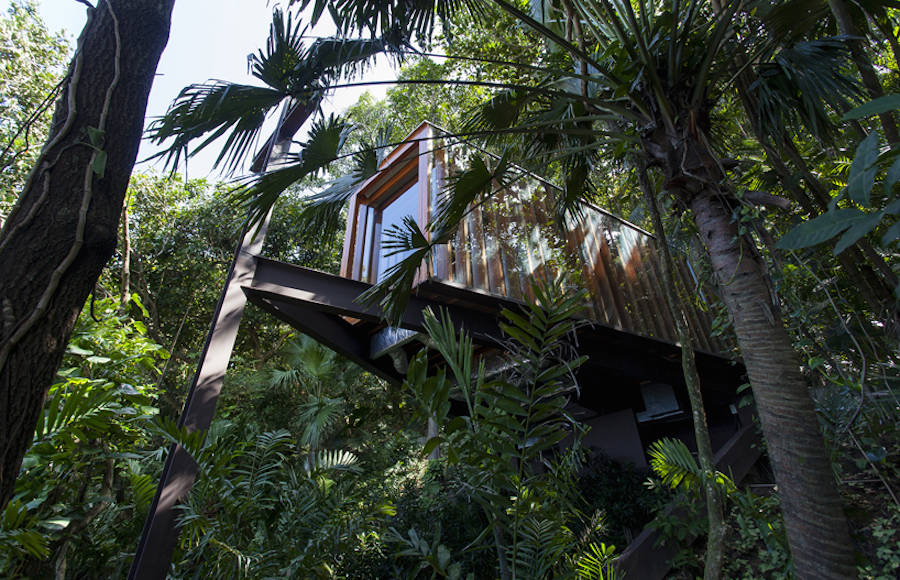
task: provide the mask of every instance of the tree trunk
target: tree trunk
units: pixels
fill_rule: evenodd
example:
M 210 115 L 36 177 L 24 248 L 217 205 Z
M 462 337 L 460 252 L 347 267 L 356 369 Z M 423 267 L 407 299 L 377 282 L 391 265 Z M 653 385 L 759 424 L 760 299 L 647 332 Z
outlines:
M 123 201 L 140 142 L 148 96 L 161 53 L 167 41 L 174 0 L 101 0 L 91 9 L 56 109 L 50 136 L 17 204 L 0 233 L 0 299 L 4 312 L 0 346 L 0 507 L 8 502 L 25 450 L 31 441 L 35 424 L 48 387 L 52 382 L 78 314 L 115 247 Z
M 843 579 L 855 576 L 852 543 L 814 407 L 789 336 L 782 323 L 779 310 L 772 300 L 762 265 L 745 237 L 740 235 L 721 191 L 716 190 L 711 180 L 703 184 L 693 181 L 696 188 L 688 199 L 701 237 L 707 248 L 723 299 L 730 313 L 753 391 L 770 459 L 774 468 L 796 575 L 800 579 Z
M 894 74 L 900 74 L 900 43 L 894 33 L 894 26 L 889 14 L 886 10 L 883 14 L 870 14 L 869 16 L 876 27 L 888 43 L 891 49 L 894 59 L 895 68 L 890 71 Z
M 690 326 L 683 307 L 684 299 L 680 286 L 676 284 L 673 274 L 675 267 L 668 244 L 666 233 L 657 201 L 656 193 L 650 183 L 645 165 L 638 168 L 638 179 L 653 225 L 660 249 L 661 265 L 666 302 L 675 325 L 682 356 L 682 372 L 689 397 L 700 466 L 703 474 L 702 484 L 705 497 L 708 520 L 708 533 L 704 564 L 704 580 L 719 580 L 723 565 L 725 529 L 722 494 L 715 484 L 716 475 L 715 462 L 702 395 L 700 379 L 696 363 L 693 341 L 689 330 Z
M 848 41 L 851 51 L 851 56 L 859 71 L 864 85 L 873 99 L 884 96 L 883 88 L 874 67 L 865 52 L 865 43 L 860 38 L 844 0 L 828 0 L 829 6 L 836 20 L 839 30 L 842 35 L 850 37 Z M 878 115 L 888 143 L 892 145 L 900 142 L 900 134 L 891 112 L 886 112 Z

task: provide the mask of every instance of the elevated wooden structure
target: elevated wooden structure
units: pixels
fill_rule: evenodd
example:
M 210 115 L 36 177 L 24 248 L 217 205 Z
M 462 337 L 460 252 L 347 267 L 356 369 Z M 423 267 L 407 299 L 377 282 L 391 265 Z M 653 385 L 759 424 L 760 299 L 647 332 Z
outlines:
M 570 218 L 562 231 L 553 220 L 551 199 L 558 191 L 547 182 L 525 172 L 517 183 L 496 192 L 490 201 L 470 211 L 448 244 L 442 244 L 417 274 L 411 299 L 397 326 L 386 325 L 378 308 L 360 305 L 358 297 L 384 276 L 389 267 L 404 257 L 385 250 L 385 231 L 411 215 L 423 229 L 435 211 L 449 175 L 465 164 L 469 145 L 447 143 L 438 128 L 424 122 L 384 159 L 377 173 L 360 186 L 350 201 L 339 277 L 258 257 L 255 278 L 244 289 L 250 301 L 382 377 L 395 382 L 402 380 L 406 363 L 420 347 L 424 308 L 447 310 L 457 326 L 471 333 L 484 354 L 496 351 L 503 337 L 497 321 L 502 308 L 515 308 L 533 298 L 531 281 L 551 279 L 569 271 L 573 292 L 580 283 L 590 293 L 582 315 L 593 323 L 579 330 L 578 348 L 590 357 L 579 373 L 581 396 L 572 408 L 592 429 L 587 442 L 614 457 L 645 467 L 644 448 L 661 435 L 680 436 L 692 441 L 688 398 L 684 387 L 674 324 L 665 303 L 655 239 L 647 232 L 594 206 L 585 205 L 580 219 Z M 708 292 L 685 306 L 692 328 L 715 445 L 721 446 L 745 424 L 732 403 L 744 369 L 723 355 L 728 345 L 711 335 L 710 315 L 697 305 L 713 296 Z M 687 288 L 698 287 L 687 260 L 681 259 L 676 274 Z
M 675 326 L 666 304 L 655 240 L 650 233 L 591 204 L 582 204 L 580 217 L 567 217 L 564 229 L 556 226 L 551 201 L 560 191 L 547 181 L 523 172 L 523 177 L 509 187 L 499 188 L 488 202 L 473 208 L 462 222 L 450 243 L 441 245 L 421 272 L 418 280 L 436 282 L 515 301 L 530 301 L 532 281 L 551 279 L 567 271 L 590 292 L 590 301 L 585 304 L 587 317 L 603 325 L 634 334 L 676 342 Z M 379 172 L 362 185 L 351 199 L 342 259 L 341 276 L 374 284 L 399 257 L 386 255 L 380 245 L 385 231 L 409 214 L 423 227 L 434 213 L 447 176 L 464 165 L 473 147 L 442 138 L 440 129 L 424 122 L 384 160 Z M 709 316 L 692 303 L 685 305 L 692 326 L 693 340 L 699 349 L 712 353 L 722 353 L 728 346 L 712 336 Z M 697 280 L 687 261 L 680 260 L 675 275 L 687 289 L 697 287 Z

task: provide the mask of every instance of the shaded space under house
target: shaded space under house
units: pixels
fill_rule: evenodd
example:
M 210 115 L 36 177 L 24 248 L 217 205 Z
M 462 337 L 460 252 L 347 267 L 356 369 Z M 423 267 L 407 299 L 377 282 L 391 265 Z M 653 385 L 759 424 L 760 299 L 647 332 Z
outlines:
M 580 353 L 590 357 L 577 373 L 581 394 L 568 410 L 590 428 L 583 444 L 646 470 L 645 448 L 662 436 L 677 437 L 694 447 L 690 408 L 682 373 L 674 323 L 666 305 L 655 239 L 647 232 L 599 208 L 585 204 L 580 219 L 570 218 L 564 234 L 554 225 L 549 200 L 555 187 L 529 173 L 468 214 L 449 243 L 441 246 L 417 274 L 411 298 L 397 324 L 386 324 L 378 307 L 361 305 L 357 298 L 383 278 L 388 268 L 403 258 L 402 254 L 389 255 L 383 244 L 386 230 L 411 214 L 422 227 L 430 220 L 439 192 L 454 169 L 465 166 L 471 147 L 441 137 L 441 130 L 425 122 L 383 160 L 378 173 L 360 186 L 350 201 L 339 277 L 259 256 L 260 240 L 239 249 L 229 283 L 257 306 L 390 382 L 400 384 L 410 359 L 423 345 L 424 309 L 445 310 L 457 327 L 471 333 L 480 355 L 500 360 L 502 339 L 498 318 L 502 308 L 514 309 L 533 298 L 532 281 L 555 279 L 562 271 L 569 272 L 570 286 L 583 286 L 589 293 L 583 316 L 591 322 L 578 328 L 576 345 Z M 685 305 L 692 332 L 717 465 L 740 481 L 760 456 L 753 444 L 757 434 L 748 410 L 736 409 L 736 388 L 745 381 L 743 366 L 725 356 L 729 345 L 712 334 L 710 313 L 693 302 Z M 177 460 L 168 463 L 137 554 L 148 570 L 158 558 L 151 537 L 156 534 L 170 543 L 174 521 L 152 524 L 154 516 L 186 491 Z M 666 557 L 654 554 L 652 533 L 646 532 L 637 537 L 619 559 L 619 568 L 635 578 L 662 578 Z M 218 391 L 202 394 L 202 376 L 192 388 L 182 421 L 189 426 L 192 405 L 211 418 Z M 711 292 L 699 286 L 687 260 L 681 258 L 674 273 L 686 288 L 698 288 L 698 303 L 715 300 Z M 132 577 L 163 577 L 143 573 L 132 568 Z M 227 307 L 224 297 L 217 316 Z

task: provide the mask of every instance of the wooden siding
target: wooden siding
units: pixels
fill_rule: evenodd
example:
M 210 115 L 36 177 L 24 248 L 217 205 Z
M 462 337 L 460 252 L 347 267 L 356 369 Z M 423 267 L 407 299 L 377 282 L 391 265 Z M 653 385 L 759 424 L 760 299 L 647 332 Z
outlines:
M 504 190 L 496 191 L 490 200 L 472 209 L 448 244 L 438 248 L 428 275 L 432 280 L 456 284 L 494 295 L 525 301 L 533 299 L 532 284 L 564 276 L 569 288 L 585 287 L 590 295 L 584 315 L 602 324 L 633 333 L 675 343 L 677 339 L 674 322 L 666 304 L 660 261 L 655 238 L 639 228 L 591 205 L 584 205 L 581 219 L 568 217 L 563 232 L 555 224 L 552 204 L 552 187 L 535 178 L 525 177 Z M 714 353 L 727 351 L 726 341 L 710 336 L 711 323 L 705 300 L 711 293 L 699 294 L 686 308 L 696 347 L 701 350 Z M 696 284 L 686 261 L 676 253 L 677 268 L 673 274 L 685 288 L 694 291 Z M 440 170 L 450 175 L 452 168 Z
M 467 213 L 449 243 L 438 247 L 427 269 L 421 270 L 416 280 L 432 279 L 519 301 L 533 300 L 533 284 L 565 276 L 569 288 L 585 287 L 590 295 L 583 314 L 589 319 L 625 331 L 674 343 L 677 339 L 674 324 L 666 304 L 655 238 L 639 228 L 593 206 L 584 204 L 581 218 L 568 217 L 562 232 L 555 224 L 551 200 L 557 191 L 539 178 L 525 176 Z M 431 216 L 436 197 L 453 169 L 454 160 L 465 157 L 462 144 L 440 150 L 430 139 L 432 128 L 424 123 L 409 136 L 423 141 L 404 144 L 390 154 L 379 175 L 369 181 L 351 200 L 341 273 L 346 277 L 373 283 L 372 240 L 380 237 L 370 229 L 375 209 L 398 193 L 393 190 L 414 180 L 418 183 L 419 210 L 416 218 L 422 226 Z M 686 307 L 697 349 L 718 354 L 729 349 L 723 340 L 710 336 L 711 321 L 705 305 L 712 292 L 699 292 Z M 677 258 L 676 275 L 683 287 L 693 292 L 698 285 L 686 260 Z

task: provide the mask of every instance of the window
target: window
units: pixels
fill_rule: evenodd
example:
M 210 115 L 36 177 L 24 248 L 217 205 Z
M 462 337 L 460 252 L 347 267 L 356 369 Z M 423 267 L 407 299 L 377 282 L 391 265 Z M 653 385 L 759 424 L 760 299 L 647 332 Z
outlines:
M 392 254 L 392 250 L 385 248 L 385 243 L 388 239 L 387 231 L 395 227 L 401 227 L 405 217 L 412 216 L 414 220 L 418 218 L 419 203 L 418 194 L 418 184 L 414 183 L 393 199 L 376 211 L 376 225 L 374 234 L 378 238 L 369 238 L 378 243 L 372 245 L 377 248 L 377 264 L 374 269 L 376 273 L 376 282 L 382 281 L 390 267 L 403 260 L 411 252 L 407 251 Z
M 408 251 L 391 255 L 393 251 L 385 247 L 388 237 L 387 233 L 391 228 L 402 227 L 404 217 L 411 216 L 418 221 L 419 211 L 419 191 L 417 182 L 408 180 L 399 190 L 399 194 L 379 195 L 373 203 L 361 205 L 358 210 L 356 225 L 359 244 L 357 257 L 358 261 L 358 280 L 374 283 L 382 281 L 390 267 L 407 257 Z

